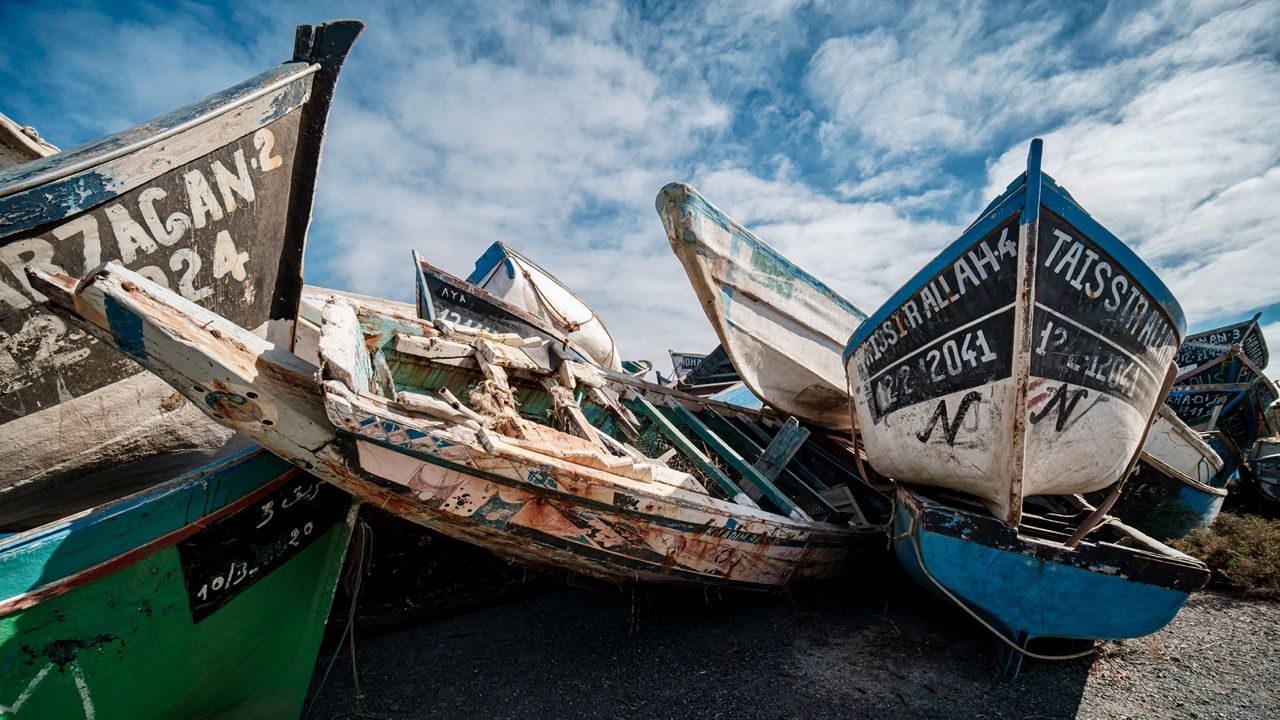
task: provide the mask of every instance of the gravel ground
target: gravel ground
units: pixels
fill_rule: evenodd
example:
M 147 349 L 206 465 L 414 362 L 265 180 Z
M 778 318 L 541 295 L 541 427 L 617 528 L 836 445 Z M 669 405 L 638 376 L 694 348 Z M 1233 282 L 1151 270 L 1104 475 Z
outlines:
M 1280 604 L 1198 593 L 1169 627 L 1149 638 L 1107 644 L 1095 655 L 1075 661 L 1052 663 L 1026 660 L 1017 679 L 998 678 L 995 643 L 964 614 L 912 586 L 894 566 L 876 566 L 854 578 L 779 594 L 660 589 L 626 590 L 564 587 L 375 636 L 356 632 L 357 664 L 362 699 L 358 699 L 345 646 L 322 690 L 316 691 L 331 655 L 322 656 L 313 682 L 313 718 L 369 717 L 390 720 L 421 718 L 831 718 L 966 717 L 1015 718 L 1280 718 Z

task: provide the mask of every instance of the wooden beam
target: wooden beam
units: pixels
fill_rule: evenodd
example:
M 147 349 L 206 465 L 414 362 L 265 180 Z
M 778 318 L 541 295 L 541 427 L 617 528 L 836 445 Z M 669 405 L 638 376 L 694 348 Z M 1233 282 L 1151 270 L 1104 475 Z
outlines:
M 748 507 L 759 508 L 758 504 L 747 495 L 688 438 L 663 414 L 639 393 L 631 393 L 631 397 L 622 401 L 630 410 L 652 421 L 661 433 L 665 437 L 704 473 L 734 502 Z
M 796 520 L 805 521 L 813 520 L 793 500 L 779 490 L 776 485 L 763 475 L 722 438 L 717 435 L 695 415 L 681 404 L 671 401 L 667 406 L 678 420 L 708 445 L 749 483 L 755 485 L 757 489 L 785 514 Z
M 811 468 L 805 457 L 793 458 L 793 462 L 786 468 L 791 471 L 806 484 L 820 494 L 824 490 L 832 486 L 816 474 Z M 736 429 L 755 436 L 761 446 L 766 446 L 773 441 L 773 436 L 765 429 L 760 422 L 754 422 L 747 417 L 739 415 L 732 419 L 724 418 L 726 422 Z M 801 447 L 812 446 L 810 441 Z
M 765 432 L 763 442 L 758 442 L 743 431 L 738 424 L 708 408 L 703 414 L 705 420 L 712 430 L 721 434 L 724 439 L 737 445 L 741 452 L 749 452 L 754 459 L 754 467 L 773 482 L 780 476 L 800 495 L 804 496 L 810 509 L 822 513 L 841 513 L 820 491 L 826 489 L 826 485 L 817 480 L 810 470 L 797 460 L 779 465 L 777 471 L 771 475 L 761 469 L 768 446 L 782 436 L 782 432 L 772 438 Z M 799 427 L 799 423 L 795 421 L 794 426 L 801 434 L 791 452 L 799 450 L 809 435 L 808 431 Z M 754 423 L 743 421 L 741 425 L 754 429 Z
M 809 436 L 809 430 L 800 427 L 798 421 L 790 416 L 782 428 L 763 451 L 759 458 L 755 461 L 754 465 L 763 475 L 771 480 L 776 479 Z

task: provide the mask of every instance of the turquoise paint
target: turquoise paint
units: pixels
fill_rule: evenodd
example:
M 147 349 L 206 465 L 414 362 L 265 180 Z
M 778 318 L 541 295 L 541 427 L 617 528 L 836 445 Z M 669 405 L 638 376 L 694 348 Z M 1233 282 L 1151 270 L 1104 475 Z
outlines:
M 763 408 L 764 403 L 741 382 L 710 396 L 710 399 L 748 409 L 759 410 Z
M 51 524 L 7 538 L 0 545 L 0 599 L 12 597 L 65 578 L 178 530 L 206 515 L 239 500 L 290 469 L 290 464 L 263 450 L 255 447 L 181 476 L 157 488 L 142 492 L 76 518 Z
M 764 255 L 774 264 L 784 269 L 789 275 L 811 287 L 860 320 L 865 320 L 867 314 L 812 275 L 797 266 L 749 231 L 733 222 L 723 213 L 708 202 L 695 190 L 681 183 L 670 183 L 659 192 L 656 203 L 658 212 L 663 214 L 665 206 L 679 204 L 682 219 L 695 212 L 704 216 L 732 234 L 732 240 L 735 251 L 739 242 L 746 245 L 755 252 Z
M 104 299 L 104 308 L 110 330 L 117 340 L 117 348 L 126 355 L 138 361 L 146 361 L 147 355 L 143 335 L 143 324 L 141 318 L 116 300 L 113 296 L 107 295 Z
M 921 570 L 912 542 L 919 542 L 920 554 L 933 577 L 972 609 L 1002 631 L 1010 639 L 1047 637 L 1100 640 L 1133 638 L 1148 635 L 1162 629 L 1184 605 L 1190 593 L 1134 581 L 1115 574 L 1109 568 L 1087 569 L 1042 560 L 1020 553 L 931 532 L 918 524 L 910 535 L 911 512 L 900 502 L 894 512 L 894 551 L 900 565 L 920 586 L 942 595 Z

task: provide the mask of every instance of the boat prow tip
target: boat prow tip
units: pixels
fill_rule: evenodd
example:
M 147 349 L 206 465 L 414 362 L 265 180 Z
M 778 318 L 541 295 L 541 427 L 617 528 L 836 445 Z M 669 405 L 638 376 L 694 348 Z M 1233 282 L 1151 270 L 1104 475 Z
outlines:
M 660 213 L 668 206 L 698 193 L 689 185 L 682 182 L 671 182 L 662 187 L 657 196 L 655 204 Z
M 47 297 L 49 302 L 58 307 L 73 308 L 75 295 L 81 290 L 81 283 L 94 277 L 97 271 L 88 275 L 83 280 L 61 273 L 50 272 L 41 268 L 29 265 L 24 268 L 28 282 L 34 290 Z

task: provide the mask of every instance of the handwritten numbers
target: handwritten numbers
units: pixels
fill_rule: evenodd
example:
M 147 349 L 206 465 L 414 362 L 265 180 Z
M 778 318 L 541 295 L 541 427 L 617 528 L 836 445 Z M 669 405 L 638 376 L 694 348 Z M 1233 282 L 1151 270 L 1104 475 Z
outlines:
M 248 276 L 245 267 L 250 255 L 246 252 L 238 251 L 228 231 L 224 229 L 217 234 L 214 252 L 213 274 L 216 280 L 230 273 L 235 280 L 242 281 Z
M 178 287 L 181 294 L 190 301 L 197 302 L 213 294 L 212 288 L 206 287 L 196 288 L 194 284 L 195 278 L 202 266 L 202 260 L 196 252 L 188 248 L 181 248 L 172 255 L 169 265 L 171 269 L 176 272 L 180 271 L 185 264 L 186 270 L 179 280 Z
M 270 171 L 280 167 L 283 163 L 283 158 L 271 155 L 275 142 L 274 134 L 267 128 L 261 128 L 255 134 L 253 139 L 254 145 L 259 151 L 257 162 L 258 167 L 263 171 Z
M 261 528 L 268 524 L 274 516 L 274 501 L 269 501 L 261 506 L 262 519 L 254 528 Z

